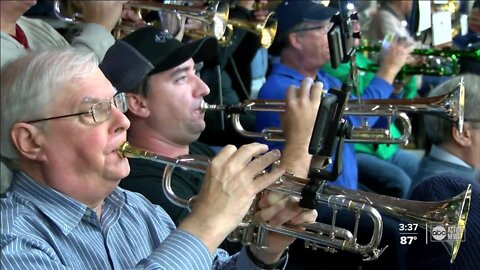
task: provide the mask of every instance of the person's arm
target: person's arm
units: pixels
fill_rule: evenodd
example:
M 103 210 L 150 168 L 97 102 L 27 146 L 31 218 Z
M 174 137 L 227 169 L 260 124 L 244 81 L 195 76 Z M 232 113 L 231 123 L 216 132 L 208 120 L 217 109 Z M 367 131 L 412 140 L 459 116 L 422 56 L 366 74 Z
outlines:
M 376 74 L 376 78 L 371 82 L 374 83 L 375 79 L 379 78 L 390 85 L 390 91 L 393 90 L 392 86 L 398 73 L 407 62 L 407 60 L 413 50 L 413 44 L 402 38 L 394 38 L 390 43 L 386 51 L 382 53 L 379 65 L 379 69 Z M 382 93 L 383 98 L 387 98 L 392 92 L 388 93 L 388 90 L 384 90 Z
M 317 114 L 318 109 L 320 105 L 323 86 L 322 82 L 313 82 L 313 79 L 308 77 L 303 80 L 299 89 L 292 86 L 287 90 L 286 107 L 286 111 L 282 115 L 282 128 L 286 141 L 282 152 L 281 163 L 285 167 L 287 172 L 303 178 L 307 178 L 310 162 L 312 157 L 308 152 L 308 148 Z
M 93 238 L 89 248 L 87 249 L 80 244 L 73 249 L 70 241 L 77 241 L 74 236 L 68 237 L 69 241 L 65 242 L 55 239 L 44 240 L 43 235 L 31 236 L 33 232 L 28 233 L 6 234 L 2 234 L 1 238 L 2 254 L 0 258 L 0 267 L 3 269 L 47 269 L 51 270 L 64 269 L 80 269 L 89 268 L 102 269 L 106 266 L 101 262 L 109 261 L 107 257 L 97 260 L 89 261 L 86 255 L 78 255 L 78 253 L 86 252 L 92 256 L 104 256 L 103 242 L 99 245 L 95 245 Z M 212 256 L 203 243 L 198 239 L 189 233 L 181 230 L 173 230 L 167 238 L 147 257 L 138 262 L 133 262 L 134 267 L 130 269 L 169 269 L 173 270 L 206 269 L 211 269 L 212 261 Z M 162 222 L 157 229 L 166 232 L 174 228 L 172 222 L 168 227 L 165 221 L 169 219 L 164 211 Z M 77 262 L 69 258 L 64 261 L 65 250 L 71 250 L 74 254 L 72 258 L 80 258 L 84 256 L 86 261 Z M 113 257 L 118 256 L 122 256 L 121 249 L 114 245 L 107 244 L 113 253 Z M 35 228 L 34 232 L 44 233 L 52 229 L 40 223 Z M 143 243 L 146 247 L 133 246 L 128 248 L 146 248 L 151 241 L 150 238 Z M 70 234 L 78 234 L 78 231 L 73 230 Z M 95 247 L 102 247 L 101 251 L 95 248 Z M 86 236 L 83 240 L 88 241 Z M 125 241 L 124 244 L 129 245 Z
M 80 34 L 72 40 L 71 45 L 80 48 L 85 48 L 94 52 L 100 62 L 104 58 L 106 51 L 114 44 L 115 40 L 111 33 L 114 28 L 120 19 L 122 13 L 123 5 L 128 1 L 80 1 L 81 9 L 84 16 L 83 20 L 85 23 Z M 134 18 L 126 13 L 124 13 L 128 18 L 133 20 Z
M 314 83 L 312 78 L 305 78 L 299 88 L 292 86 L 287 90 L 286 107 L 285 113 L 282 116 L 282 127 L 286 140 L 280 161 L 281 166 L 285 167 L 287 172 L 301 178 L 307 178 L 312 157 L 308 152 L 308 147 L 319 107 L 323 88 L 323 84 L 319 82 Z M 313 222 L 317 214 L 315 210 L 302 209 L 298 204 L 299 198 L 296 198 L 275 192 L 271 191 L 264 194 L 259 203 L 260 211 L 255 215 L 270 225 L 275 226 L 283 224 L 287 222 L 291 224 L 303 224 L 307 222 Z M 285 258 L 285 251 L 289 244 L 293 242 L 294 238 L 279 234 L 273 233 L 269 233 L 269 246 L 265 249 L 261 249 L 254 246 L 250 246 L 249 256 L 258 259 L 257 263 L 268 265 L 273 265 L 277 263 L 282 263 Z

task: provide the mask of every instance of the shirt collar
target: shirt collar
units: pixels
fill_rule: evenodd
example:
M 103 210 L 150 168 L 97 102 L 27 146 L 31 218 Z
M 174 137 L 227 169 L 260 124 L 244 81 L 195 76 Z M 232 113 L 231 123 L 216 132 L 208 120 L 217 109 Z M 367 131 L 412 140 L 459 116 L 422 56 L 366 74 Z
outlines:
M 283 76 L 290 78 L 297 81 L 302 81 L 305 77 L 304 75 L 300 73 L 296 70 L 291 68 L 286 65 L 281 63 L 276 63 L 272 68 L 272 73 L 276 73 Z
M 430 151 L 430 156 L 443 161 L 455 164 L 469 168 L 473 168 L 472 167 L 462 160 L 456 156 L 447 151 L 442 148 L 435 145 L 432 145 L 432 147 Z
M 282 63 L 278 63 L 273 65 L 272 69 L 271 74 L 277 74 L 288 78 L 300 83 L 306 77 L 296 70 L 289 67 Z M 328 91 L 330 88 L 337 87 L 341 87 L 342 83 L 335 78 L 330 76 L 323 70 L 319 70 L 316 76 L 315 81 L 321 81 L 323 84 L 323 89 Z
M 84 216 L 89 217 L 93 211 L 93 210 L 84 204 L 50 187 L 41 184 L 34 180 L 23 172 L 18 171 L 14 173 L 12 185 L 12 189 L 16 194 L 32 203 L 37 209 L 43 213 L 57 225 L 64 234 L 69 234 L 78 224 Z M 127 202 L 125 192 L 117 187 L 105 200 L 104 207 L 107 206 L 111 208 L 121 208 Z

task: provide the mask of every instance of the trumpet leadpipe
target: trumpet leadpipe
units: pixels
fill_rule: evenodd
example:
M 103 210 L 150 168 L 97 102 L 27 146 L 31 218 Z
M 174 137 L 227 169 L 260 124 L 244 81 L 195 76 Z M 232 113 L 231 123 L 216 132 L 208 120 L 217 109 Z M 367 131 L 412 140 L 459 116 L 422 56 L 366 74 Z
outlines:
M 123 142 L 117 151 L 119 156 L 125 158 L 137 158 L 146 159 L 158 163 L 165 165 L 174 165 L 183 169 L 196 171 L 204 174 L 209 163 L 209 159 L 204 157 L 195 156 L 195 155 L 182 156 L 175 158 L 173 158 L 149 151 L 135 147 L 133 147 L 127 142 Z

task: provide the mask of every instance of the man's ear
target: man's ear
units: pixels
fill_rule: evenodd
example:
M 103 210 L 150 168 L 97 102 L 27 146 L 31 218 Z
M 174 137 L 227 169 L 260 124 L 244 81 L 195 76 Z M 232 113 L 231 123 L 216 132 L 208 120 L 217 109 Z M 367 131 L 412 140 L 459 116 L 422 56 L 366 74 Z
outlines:
M 148 109 L 147 103 L 145 97 L 139 94 L 128 93 L 127 95 L 128 111 L 135 116 L 145 118 L 149 116 L 150 112 L 149 107 Z
M 470 147 L 472 142 L 471 139 L 472 134 L 470 129 L 468 126 L 464 125 L 463 131 L 461 134 L 458 129 L 459 128 L 454 127 L 453 126 L 451 130 L 452 132 L 452 137 L 457 144 L 463 147 Z
M 302 45 L 300 41 L 300 36 L 296 33 L 290 33 L 287 35 L 287 39 L 291 47 L 292 47 L 299 50 L 301 49 Z
M 19 153 L 26 158 L 32 160 L 44 160 L 43 149 L 42 147 L 44 142 L 44 134 L 42 130 L 30 124 L 24 123 L 15 123 L 10 133 L 11 138 L 14 146 Z

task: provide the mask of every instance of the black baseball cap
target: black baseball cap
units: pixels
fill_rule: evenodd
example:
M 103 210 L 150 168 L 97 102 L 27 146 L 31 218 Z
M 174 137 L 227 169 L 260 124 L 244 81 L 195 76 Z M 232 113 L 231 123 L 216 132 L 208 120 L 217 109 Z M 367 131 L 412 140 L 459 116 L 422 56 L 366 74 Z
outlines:
M 217 54 L 218 46 L 217 40 L 213 37 L 208 37 L 189 43 L 183 43 L 174 38 L 170 33 L 155 27 L 147 26 L 136 31 L 117 41 L 107 52 L 99 67 L 112 84 L 118 91 L 125 92 L 133 91 L 146 76 L 168 70 L 177 66 L 192 58 L 196 62 L 210 60 Z

